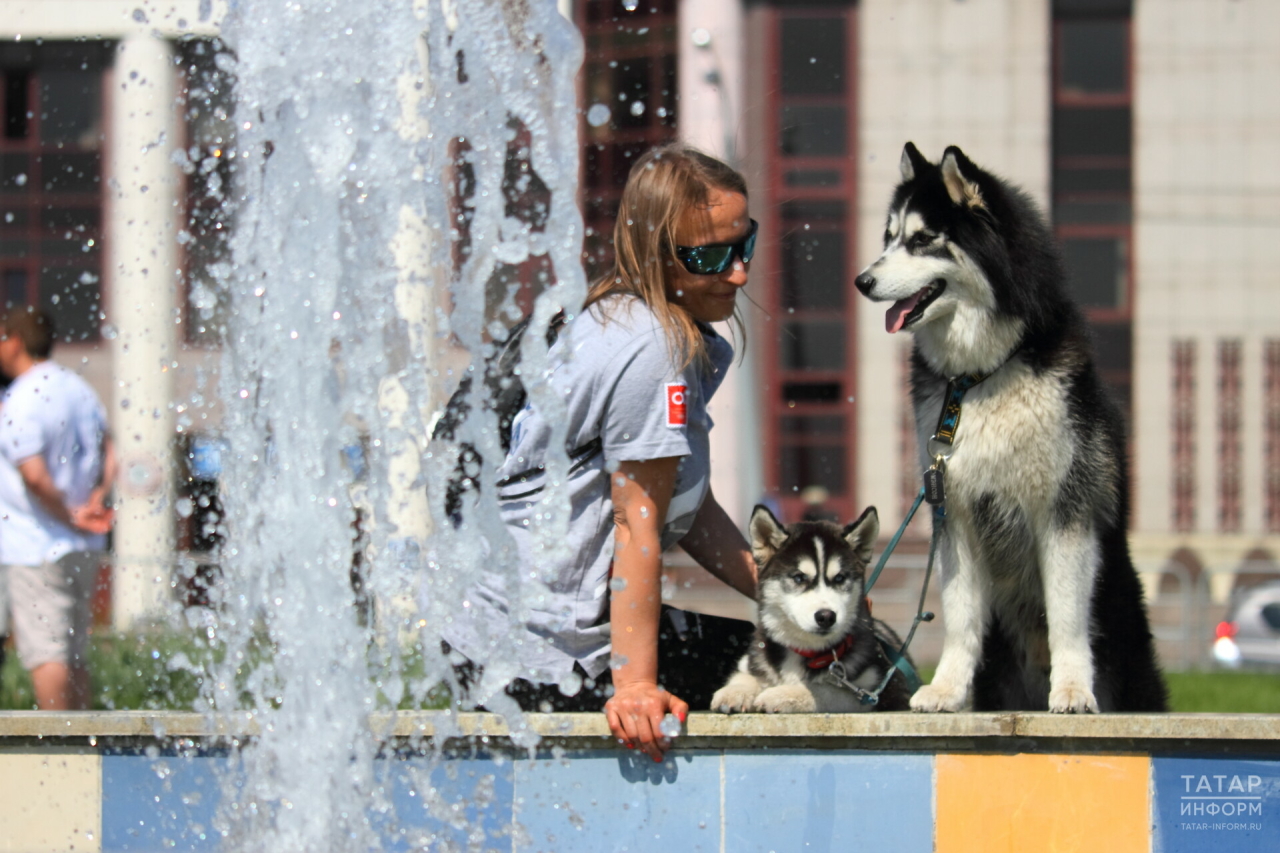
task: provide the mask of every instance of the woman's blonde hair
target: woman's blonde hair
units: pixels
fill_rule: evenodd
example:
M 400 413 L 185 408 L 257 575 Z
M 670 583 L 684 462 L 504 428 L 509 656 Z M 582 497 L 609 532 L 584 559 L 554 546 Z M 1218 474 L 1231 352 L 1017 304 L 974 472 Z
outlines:
M 705 365 L 708 360 L 703 336 L 694 318 L 682 307 L 671 301 L 667 286 L 667 272 L 677 264 L 675 233 L 682 215 L 693 206 L 707 206 L 711 190 L 747 195 L 746 181 L 740 173 L 723 162 L 680 142 L 653 148 L 640 157 L 632 167 L 621 198 L 614 234 L 614 264 L 589 290 L 584 309 L 613 294 L 631 294 L 642 300 L 663 325 L 673 358 L 683 369 L 696 360 Z M 737 306 L 733 316 L 733 335 L 740 348 L 745 346 L 745 326 Z

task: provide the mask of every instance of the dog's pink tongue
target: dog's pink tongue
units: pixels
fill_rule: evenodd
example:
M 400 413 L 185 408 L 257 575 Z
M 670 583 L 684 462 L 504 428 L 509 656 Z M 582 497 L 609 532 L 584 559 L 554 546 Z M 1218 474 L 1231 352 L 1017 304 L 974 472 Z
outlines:
M 922 289 L 915 294 L 896 302 L 887 310 L 885 320 L 886 331 L 891 334 L 901 330 L 907 316 L 919 302 L 926 289 Z

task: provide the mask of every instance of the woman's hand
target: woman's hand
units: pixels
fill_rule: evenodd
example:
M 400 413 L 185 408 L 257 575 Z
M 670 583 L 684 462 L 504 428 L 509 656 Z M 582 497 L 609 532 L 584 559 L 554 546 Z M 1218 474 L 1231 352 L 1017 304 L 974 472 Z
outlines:
M 668 713 L 674 714 L 683 724 L 687 717 L 689 707 L 686 702 L 654 684 L 645 682 L 633 682 L 616 688 L 614 695 L 606 702 L 605 710 L 612 734 L 630 748 L 638 748 L 656 762 L 660 762 L 665 752 L 670 746 L 670 739 L 662 734 L 661 722 Z

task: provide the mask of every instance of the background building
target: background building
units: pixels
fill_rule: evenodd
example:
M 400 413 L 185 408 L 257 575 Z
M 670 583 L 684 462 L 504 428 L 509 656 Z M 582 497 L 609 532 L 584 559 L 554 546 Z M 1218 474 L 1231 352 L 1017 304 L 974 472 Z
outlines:
M 884 334 L 881 309 L 862 302 L 851 281 L 878 252 L 884 214 L 905 140 L 935 159 L 950 143 L 1025 188 L 1048 211 L 1095 334 L 1100 365 L 1129 419 L 1133 476 L 1132 547 L 1155 595 L 1177 599 L 1183 615 L 1223 601 L 1238 578 L 1273 573 L 1280 550 L 1280 164 L 1274 155 L 1280 112 L 1280 7 L 1269 0 L 868 0 L 857 2 L 656 0 L 575 0 L 562 5 L 584 34 L 581 206 L 587 223 L 587 269 L 605 262 L 613 212 L 630 162 L 648 146 L 679 137 L 735 162 L 748 174 L 762 241 L 752 273 L 749 348 L 716 401 L 715 491 L 740 522 L 764 498 L 795 519 L 815 500 L 844 519 L 875 503 L 889 528 L 919 488 L 905 379 L 909 339 Z M 235 133 L 212 53 L 219 9 L 192 0 L 154 7 L 104 0 L 0 0 L 0 272 L 7 301 L 39 302 L 59 316 L 70 337 L 56 355 L 88 376 L 108 404 L 125 461 L 116 545 L 116 616 L 125 623 L 154 609 L 177 565 L 195 574 L 201 550 L 216 547 L 216 409 L 217 317 L 224 308 L 205 271 L 220 259 L 228 229 L 208 189 L 230 180 L 222 155 Z

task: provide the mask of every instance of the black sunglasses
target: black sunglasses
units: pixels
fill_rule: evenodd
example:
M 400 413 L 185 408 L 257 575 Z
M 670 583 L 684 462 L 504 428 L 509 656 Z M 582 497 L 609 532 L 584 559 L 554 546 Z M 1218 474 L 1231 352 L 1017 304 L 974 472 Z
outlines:
M 695 275 L 709 275 L 723 273 L 732 265 L 735 256 L 740 258 L 744 264 L 749 263 L 754 255 L 758 226 L 757 220 L 751 219 L 748 233 L 743 239 L 734 243 L 714 244 L 693 247 L 677 246 L 675 250 L 676 257 L 681 261 L 686 270 Z

